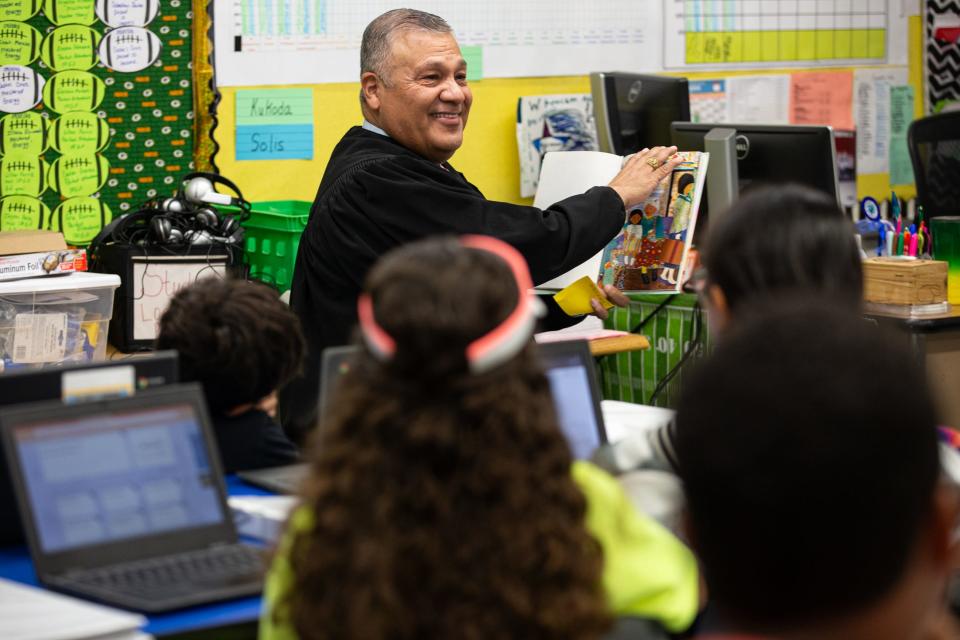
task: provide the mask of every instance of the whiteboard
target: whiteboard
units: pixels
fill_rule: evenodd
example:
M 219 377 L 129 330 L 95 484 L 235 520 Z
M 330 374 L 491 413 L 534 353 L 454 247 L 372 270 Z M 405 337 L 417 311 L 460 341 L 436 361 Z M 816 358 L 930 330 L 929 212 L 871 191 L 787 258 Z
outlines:
M 159 321 L 170 300 L 179 290 L 200 279 L 208 277 L 226 278 L 228 255 L 212 255 L 211 256 L 173 257 L 148 257 L 132 258 L 133 295 L 132 300 L 132 331 L 134 340 L 155 340 L 158 334 Z
M 662 70 L 662 0 L 490 0 L 481 3 L 476 0 L 426 0 L 405 5 L 440 15 L 451 25 L 461 47 L 479 55 L 484 77 L 528 77 L 558 75 L 582 75 L 601 69 L 647 72 Z M 363 29 L 375 17 L 398 6 L 394 1 L 382 0 L 212 0 L 214 8 L 215 59 L 217 83 L 222 86 L 280 85 L 334 82 L 354 82 L 359 80 L 359 46 Z
M 833 66 L 895 65 L 908 63 L 908 11 L 904 0 L 664 0 L 664 65 L 667 69 L 688 70 Z
M 906 0 L 582 0 L 424 0 L 406 5 L 440 15 L 451 25 L 471 67 L 481 66 L 483 77 L 527 77 L 586 74 L 598 70 L 645 72 L 718 69 L 906 64 L 908 36 Z M 390 0 L 211 0 L 214 14 L 214 51 L 217 81 L 220 86 L 242 86 L 356 82 L 359 78 L 359 48 L 362 31 L 373 18 L 398 5 Z

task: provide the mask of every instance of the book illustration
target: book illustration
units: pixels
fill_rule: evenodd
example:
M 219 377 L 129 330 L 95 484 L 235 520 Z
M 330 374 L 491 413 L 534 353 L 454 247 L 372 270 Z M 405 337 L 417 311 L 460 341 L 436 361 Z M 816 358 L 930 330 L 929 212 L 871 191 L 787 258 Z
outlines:
M 682 267 L 693 234 L 705 170 L 705 155 L 697 152 L 681 152 L 682 163 L 659 185 L 644 202 L 629 211 L 622 232 L 608 244 L 603 252 L 598 280 L 601 285 L 613 285 L 624 291 L 677 291 L 680 284 Z
M 596 129 L 593 115 L 592 100 L 589 94 L 565 94 L 522 97 L 518 99 L 517 138 L 521 169 L 521 196 L 530 197 L 536 193 L 543 156 L 548 152 L 559 151 L 592 151 L 598 148 Z

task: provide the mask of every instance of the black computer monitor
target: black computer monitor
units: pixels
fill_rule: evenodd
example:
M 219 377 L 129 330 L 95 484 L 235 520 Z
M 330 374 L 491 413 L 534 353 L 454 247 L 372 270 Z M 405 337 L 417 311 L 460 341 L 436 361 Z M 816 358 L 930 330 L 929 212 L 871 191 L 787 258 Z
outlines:
M 10 405 L 50 400 L 74 401 L 131 395 L 143 389 L 177 383 L 179 379 L 178 354 L 174 351 L 161 351 L 148 355 L 131 357 L 126 359 L 98 362 L 70 363 L 55 367 L 0 373 L 0 407 Z M 0 546 L 22 543 L 24 539 L 16 504 L 0 439 Z
M 595 120 L 597 127 L 599 144 L 602 151 L 624 155 L 634 153 L 644 148 L 671 145 L 670 124 L 675 121 L 690 121 L 689 89 L 686 78 L 634 74 L 623 72 L 595 72 L 590 75 Z
M 740 191 L 761 184 L 781 184 L 789 182 L 803 184 L 826 193 L 839 203 L 837 168 L 833 131 L 828 126 L 720 124 L 674 122 L 671 126 L 672 143 L 682 151 L 705 151 L 704 136 L 715 128 L 736 129 L 737 168 Z M 723 170 L 715 161 L 722 159 L 711 157 L 709 171 Z M 708 197 L 701 199 L 700 215 L 705 214 Z

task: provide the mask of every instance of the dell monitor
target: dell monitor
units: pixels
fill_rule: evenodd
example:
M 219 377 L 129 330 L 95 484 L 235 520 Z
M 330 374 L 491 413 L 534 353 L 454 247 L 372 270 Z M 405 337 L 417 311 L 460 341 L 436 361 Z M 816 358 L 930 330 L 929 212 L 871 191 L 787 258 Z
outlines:
M 715 129 L 732 129 L 736 131 L 735 141 L 739 192 L 752 186 L 766 184 L 800 183 L 823 192 L 839 203 L 839 195 L 836 156 L 833 131 L 827 126 L 718 124 L 674 122 L 671 126 L 672 144 L 682 151 L 705 151 L 705 135 Z M 721 159 L 711 157 L 709 171 L 724 171 L 722 164 L 713 162 Z M 700 216 L 706 214 L 707 196 L 701 201 Z
M 644 148 L 670 145 L 670 124 L 675 121 L 686 121 L 690 119 L 689 91 L 687 79 L 652 75 L 643 75 L 621 72 L 595 72 L 590 75 L 591 89 L 600 150 L 621 155 L 632 154 Z

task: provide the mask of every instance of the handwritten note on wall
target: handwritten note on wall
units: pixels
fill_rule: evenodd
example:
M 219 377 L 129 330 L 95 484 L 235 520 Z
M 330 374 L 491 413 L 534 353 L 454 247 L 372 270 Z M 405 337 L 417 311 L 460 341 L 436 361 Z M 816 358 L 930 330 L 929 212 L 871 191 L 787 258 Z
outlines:
M 236 95 L 236 160 L 313 159 L 313 102 L 312 89 L 277 89 L 238 91 Z
M 907 137 L 909 126 L 913 119 L 914 107 L 914 91 L 912 86 L 896 86 L 890 88 L 890 166 L 890 185 L 908 185 L 914 183 L 914 175 L 908 148 Z

